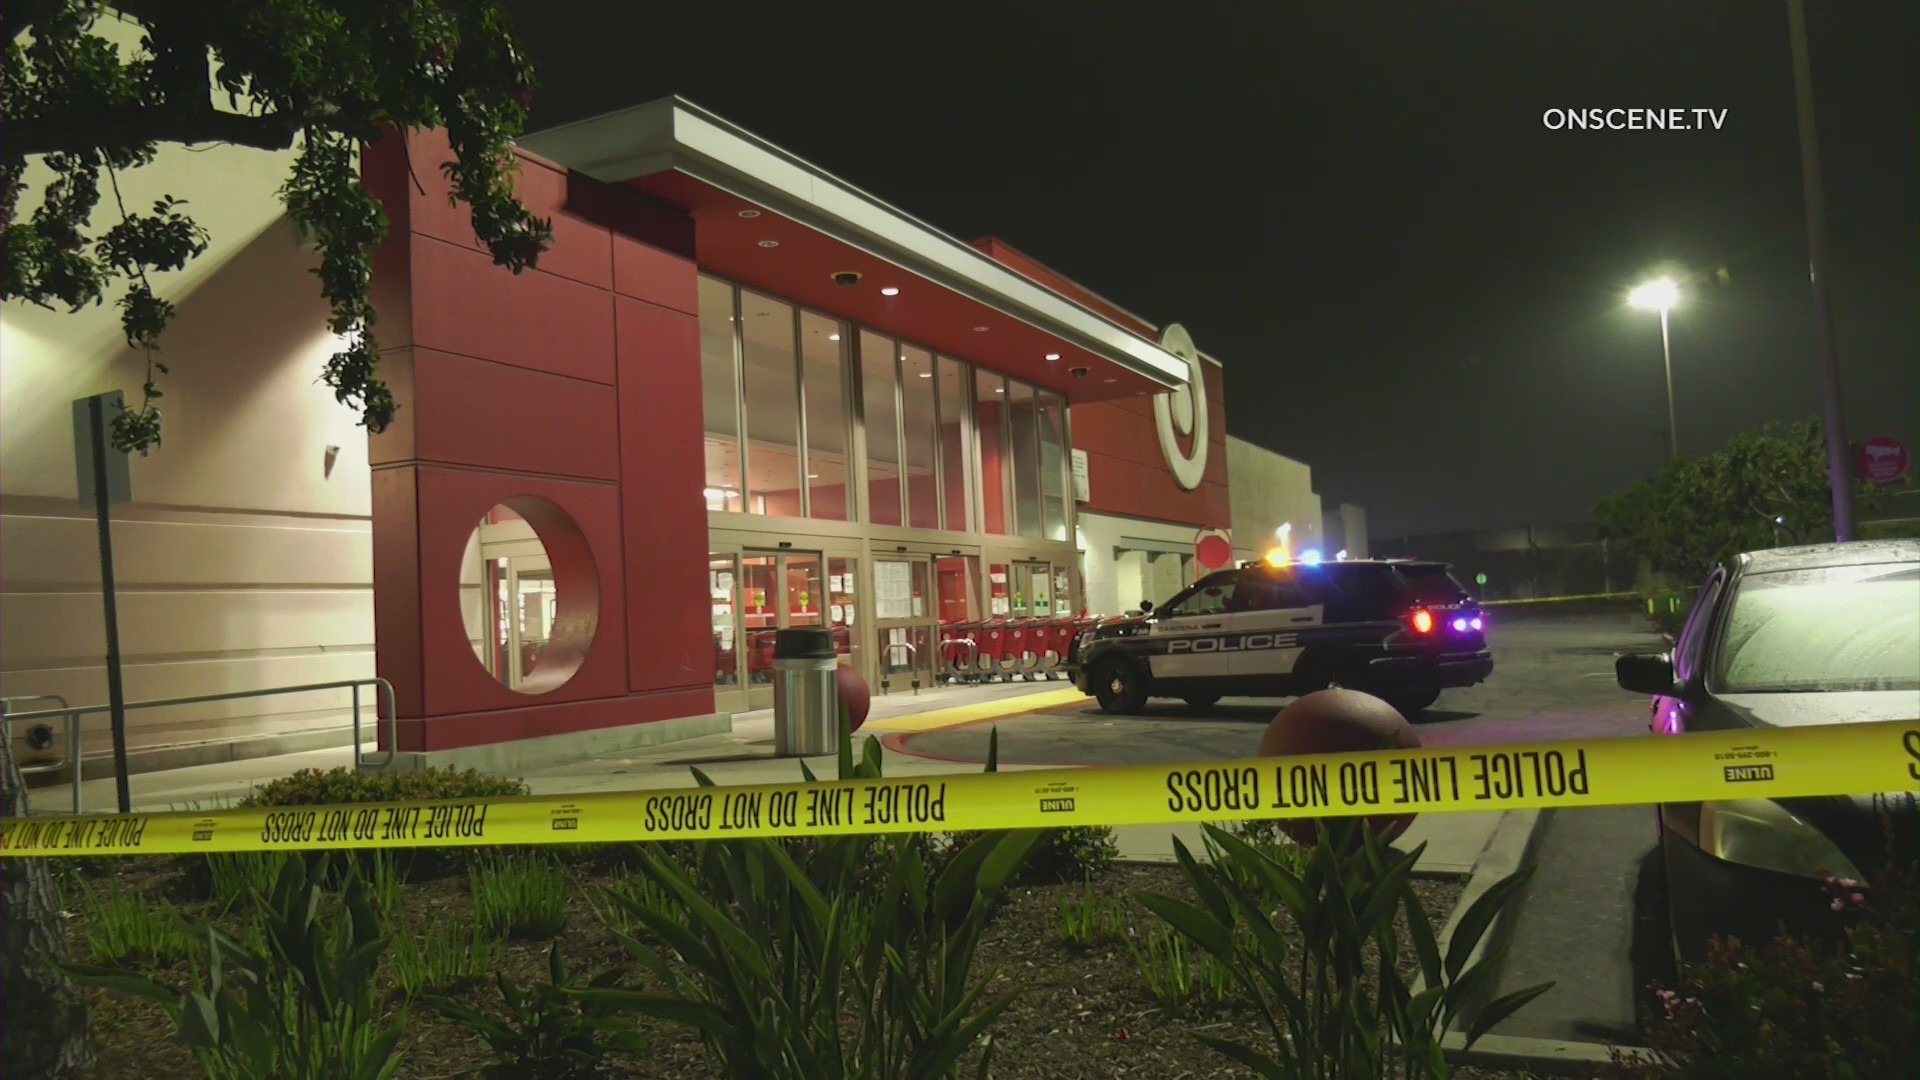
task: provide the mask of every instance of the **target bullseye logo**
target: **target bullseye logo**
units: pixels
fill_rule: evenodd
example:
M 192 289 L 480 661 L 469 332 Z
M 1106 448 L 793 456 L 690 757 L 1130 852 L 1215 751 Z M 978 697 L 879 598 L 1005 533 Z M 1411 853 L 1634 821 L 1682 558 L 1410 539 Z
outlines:
M 1189 334 L 1180 324 L 1171 324 L 1162 331 L 1161 348 L 1187 362 L 1188 384 L 1154 398 L 1154 412 L 1160 445 L 1173 477 L 1182 489 L 1192 490 L 1198 487 L 1204 475 L 1208 450 L 1208 413 L 1202 360 Z M 1190 439 L 1190 450 L 1183 450 L 1179 444 L 1182 435 Z

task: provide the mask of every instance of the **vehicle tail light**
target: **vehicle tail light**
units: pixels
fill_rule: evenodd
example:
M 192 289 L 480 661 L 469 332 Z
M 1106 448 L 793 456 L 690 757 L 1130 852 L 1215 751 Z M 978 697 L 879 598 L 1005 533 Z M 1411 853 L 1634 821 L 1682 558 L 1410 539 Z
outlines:
M 1472 630 L 1479 631 L 1484 629 L 1484 623 L 1483 618 L 1479 616 L 1475 616 L 1470 621 L 1470 626 Z
M 1432 631 L 1434 624 L 1434 620 L 1431 613 L 1423 609 L 1416 609 L 1409 617 L 1411 625 L 1417 633 L 1426 634 Z
M 1469 628 L 1469 622 L 1467 618 L 1463 617 L 1455 617 L 1451 623 L 1452 629 L 1457 633 L 1465 633 Z

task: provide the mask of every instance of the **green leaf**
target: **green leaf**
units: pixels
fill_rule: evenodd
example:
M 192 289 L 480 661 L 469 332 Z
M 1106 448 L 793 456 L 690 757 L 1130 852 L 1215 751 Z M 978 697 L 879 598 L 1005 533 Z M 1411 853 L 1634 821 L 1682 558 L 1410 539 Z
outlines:
M 951 921 L 967 908 L 976 894 L 981 865 L 998 841 L 998 834 L 986 833 L 978 836 L 949 859 L 935 883 L 933 893 L 933 908 L 935 913 L 943 919 Z
M 984 773 L 996 773 L 998 769 L 998 756 L 997 752 L 998 746 L 997 725 L 990 728 L 989 745 L 984 769 Z
M 1176 836 L 1172 841 L 1176 860 L 1186 874 L 1197 895 L 1217 922 L 1230 927 L 1235 923 L 1235 913 L 1214 875 L 1199 866 L 1181 839 Z
M 1416 892 L 1408 888 L 1403 897 L 1407 921 L 1425 984 L 1430 987 L 1440 987 L 1442 968 L 1437 943 L 1429 918 Z
M 181 1004 L 181 995 L 148 978 L 113 968 L 86 964 L 63 963 L 55 965 L 76 982 L 142 998 L 175 1008 Z
M 976 884 L 979 894 L 993 897 L 1006 887 L 1026 862 L 1041 836 L 1041 829 L 1028 829 L 1001 833 L 981 864 Z
M 584 1004 L 598 1009 L 631 1012 L 694 1028 L 709 1038 L 734 1041 L 740 1035 L 722 1011 L 710 1003 L 673 995 L 622 989 L 574 989 L 566 992 Z
M 1230 962 L 1234 959 L 1234 942 L 1231 928 L 1215 920 L 1203 909 L 1170 896 L 1149 892 L 1134 892 L 1135 899 L 1180 933 L 1223 960 Z
M 805 759 L 798 759 L 798 763 L 804 779 L 808 783 L 818 783 L 818 779 L 809 766 Z
M 1404 894 L 1412 893 L 1405 885 L 1417 854 L 1403 857 L 1391 864 L 1371 886 L 1372 891 L 1365 908 L 1358 916 L 1357 927 L 1362 938 L 1372 938 L 1383 925 L 1390 921 Z
M 1293 1080 L 1295 1074 L 1283 1068 L 1280 1062 L 1259 1051 L 1230 1040 L 1202 1032 L 1189 1032 L 1190 1036 L 1216 1052 L 1241 1065 L 1252 1070 L 1263 1080 Z
M 1530 1002 L 1552 989 L 1556 984 L 1550 981 L 1507 994 L 1488 1003 L 1480 1012 L 1467 1032 L 1464 1046 L 1469 1049 L 1481 1037 L 1502 1021 Z
M 225 1007 L 229 1000 L 223 995 L 221 1009 L 222 1029 L 229 1043 L 247 1060 L 253 1064 L 257 1075 L 265 1075 L 272 1069 L 276 1055 L 273 1040 L 268 1029 L 243 1010 Z
M 696 786 L 704 788 L 712 788 L 718 786 L 705 772 L 696 766 L 689 766 L 690 772 L 696 782 Z
M 179 1030 L 185 1042 L 190 1046 L 203 1050 L 212 1050 L 220 1047 L 221 1029 L 219 1021 L 219 1010 L 213 1001 L 198 991 L 187 994 L 179 1021 Z
M 932 1078 L 948 1076 L 958 1058 L 987 1027 L 1018 998 L 1020 990 L 1013 990 L 993 1001 L 947 1037 L 937 1039 L 921 1049 L 915 1056 L 907 1071 L 907 1076 Z
M 1447 951 L 1445 966 L 1449 979 L 1458 978 L 1461 969 L 1503 906 L 1528 879 L 1534 870 L 1530 863 L 1493 885 L 1470 905 L 1456 925 Z
M 361 1080 L 384 1080 L 392 1076 L 402 1062 L 395 1051 L 404 1030 L 401 1024 L 391 1024 L 374 1036 L 373 1040 L 363 1051 L 364 1066 Z
M 1408 1030 L 1401 1033 L 1403 1039 L 1410 1039 L 1416 1035 L 1430 1035 L 1434 1009 L 1440 1001 L 1443 994 L 1443 987 L 1436 984 L 1427 987 L 1411 998 L 1408 1007 Z
M 865 741 L 862 750 L 862 772 L 867 778 L 876 779 L 882 778 L 883 755 L 880 739 L 869 736 Z

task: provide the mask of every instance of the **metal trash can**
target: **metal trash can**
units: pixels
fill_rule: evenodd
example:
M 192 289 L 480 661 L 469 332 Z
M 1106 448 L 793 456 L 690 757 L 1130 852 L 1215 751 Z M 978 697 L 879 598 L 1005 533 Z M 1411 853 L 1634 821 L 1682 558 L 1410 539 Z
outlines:
M 817 756 L 837 753 L 839 710 L 837 670 L 839 656 L 830 630 L 824 628 L 793 628 L 776 631 L 772 665 L 774 669 L 774 734 L 776 756 Z

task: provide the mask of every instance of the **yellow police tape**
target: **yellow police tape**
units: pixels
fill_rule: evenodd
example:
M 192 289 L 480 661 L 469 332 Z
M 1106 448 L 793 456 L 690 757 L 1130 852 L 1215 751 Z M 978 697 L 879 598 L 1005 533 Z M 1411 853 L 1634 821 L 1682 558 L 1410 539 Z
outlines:
M 681 840 L 1191 822 L 1597 806 L 1920 791 L 1920 721 L 1483 747 L 1383 751 L 1183 764 L 932 775 L 876 780 L 672 789 L 476 800 L 22 819 L 0 821 L 0 856 L 87 856 Z

